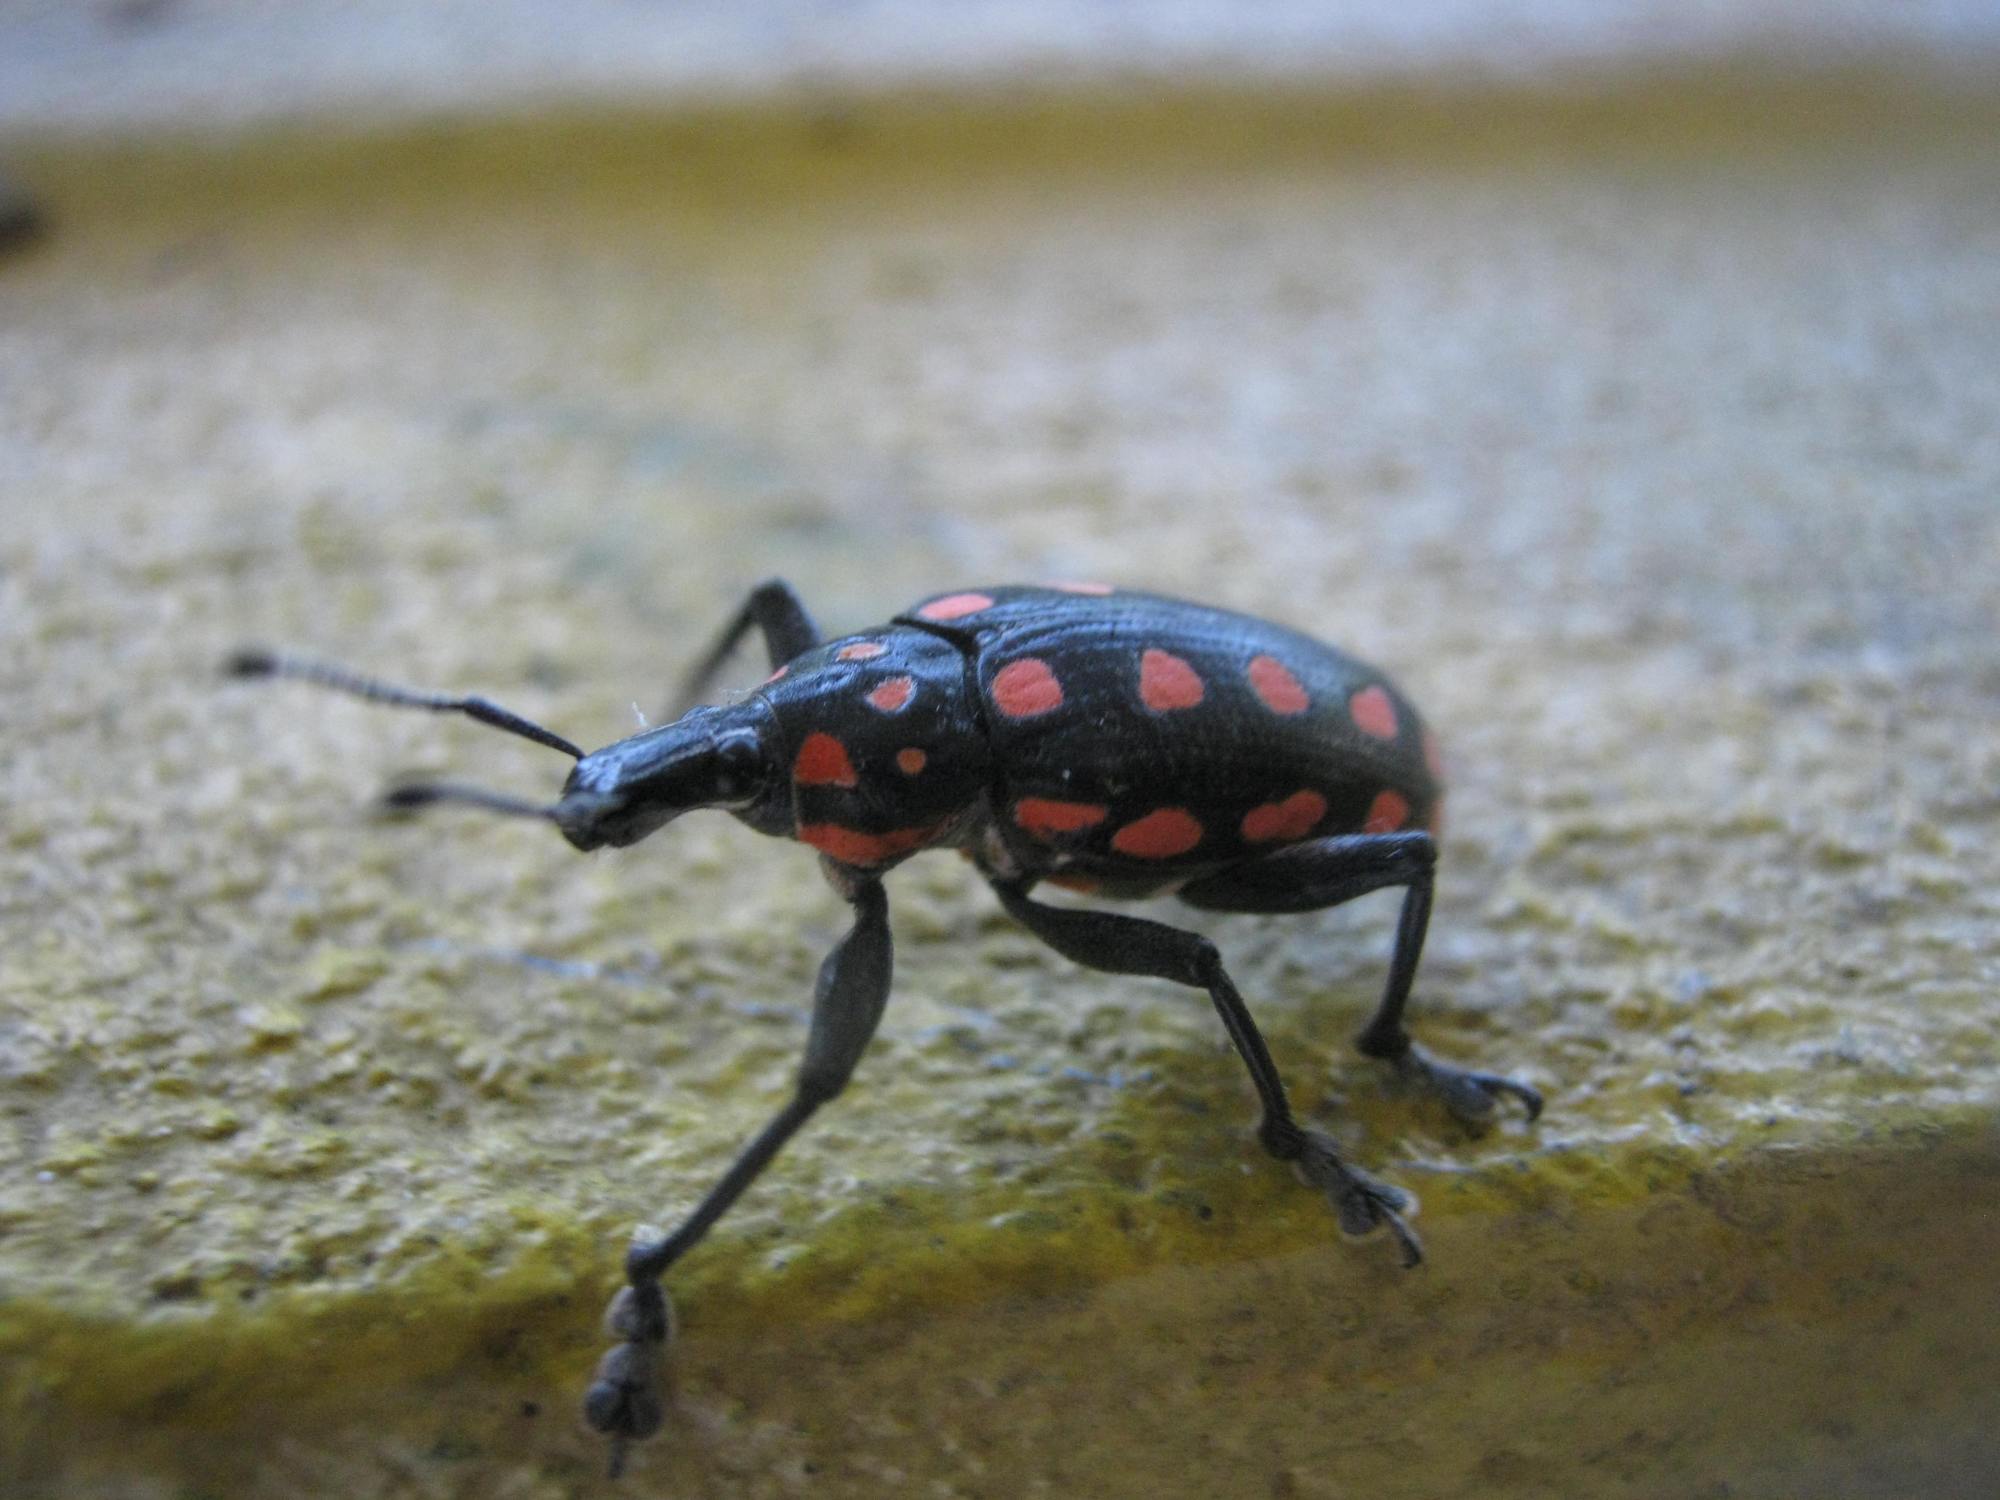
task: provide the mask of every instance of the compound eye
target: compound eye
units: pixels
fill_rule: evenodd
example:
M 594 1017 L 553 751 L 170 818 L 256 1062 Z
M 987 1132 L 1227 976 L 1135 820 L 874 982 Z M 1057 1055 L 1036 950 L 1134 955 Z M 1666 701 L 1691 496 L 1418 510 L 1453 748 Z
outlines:
M 752 796 L 762 789 L 765 778 L 764 758 L 761 744 L 755 734 L 744 731 L 735 731 L 720 736 L 714 744 L 714 793 L 720 799 L 726 801 L 740 800 Z

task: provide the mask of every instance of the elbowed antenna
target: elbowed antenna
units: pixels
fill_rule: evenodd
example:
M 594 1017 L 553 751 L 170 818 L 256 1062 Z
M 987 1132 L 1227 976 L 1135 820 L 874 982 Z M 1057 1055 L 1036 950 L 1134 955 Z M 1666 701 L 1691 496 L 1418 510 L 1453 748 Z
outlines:
M 245 678 L 268 677 L 301 680 L 391 706 L 405 706 L 437 712 L 461 712 L 478 721 L 563 752 L 580 761 L 586 754 L 580 747 L 549 730 L 482 697 L 428 693 L 395 686 L 331 664 L 287 656 L 259 648 L 248 648 L 235 651 L 223 664 L 226 675 Z

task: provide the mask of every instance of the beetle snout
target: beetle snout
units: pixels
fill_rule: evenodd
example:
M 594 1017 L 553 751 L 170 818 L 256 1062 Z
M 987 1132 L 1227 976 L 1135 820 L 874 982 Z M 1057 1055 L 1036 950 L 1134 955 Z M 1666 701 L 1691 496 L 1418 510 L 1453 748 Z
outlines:
M 606 816 L 611 800 L 592 792 L 567 791 L 554 807 L 554 820 L 565 839 L 579 850 L 587 852 L 602 847 L 610 841 L 606 826 Z
M 735 806 L 758 793 L 767 767 L 751 706 L 736 710 L 698 708 L 672 724 L 645 731 L 583 757 L 572 772 L 551 815 L 566 839 L 579 850 L 628 846 L 653 833 L 686 812 L 703 807 Z
M 564 837 L 578 850 L 587 852 L 604 847 L 622 848 L 637 842 L 667 823 L 678 809 L 660 807 L 647 801 L 613 793 L 573 789 L 565 792 L 554 807 L 554 820 Z

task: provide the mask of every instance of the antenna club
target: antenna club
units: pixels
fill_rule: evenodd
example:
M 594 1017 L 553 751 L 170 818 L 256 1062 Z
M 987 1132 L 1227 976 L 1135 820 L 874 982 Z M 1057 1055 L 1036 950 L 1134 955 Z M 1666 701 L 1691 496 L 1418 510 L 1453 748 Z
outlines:
M 426 784 L 407 784 L 393 787 L 383 793 L 381 800 L 383 807 L 391 811 L 408 811 L 435 804 L 442 799 L 439 789 L 435 786 Z
M 265 648 L 245 647 L 231 652 L 222 663 L 223 675 L 234 678 L 274 677 L 279 672 L 279 659 L 275 653 Z

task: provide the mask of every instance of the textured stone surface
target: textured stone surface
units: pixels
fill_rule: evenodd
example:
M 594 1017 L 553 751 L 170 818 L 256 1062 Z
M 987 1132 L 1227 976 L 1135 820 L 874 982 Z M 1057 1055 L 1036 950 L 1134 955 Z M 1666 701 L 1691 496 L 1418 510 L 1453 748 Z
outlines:
M 8 763 L 0 789 L 0 1400 L 17 1478 L 139 1494 L 350 1486 L 411 1493 L 566 1494 L 598 1460 L 569 1414 L 625 1233 L 688 1202 L 782 1095 L 814 970 L 842 917 L 803 853 L 697 817 L 622 855 L 579 859 L 543 831 L 446 816 L 412 827 L 362 815 L 391 774 L 445 771 L 524 791 L 556 783 L 560 760 L 471 726 L 214 680 L 215 660 L 246 638 L 307 647 L 421 683 L 475 687 L 591 743 L 624 734 L 750 580 L 782 571 L 841 629 L 945 584 L 1093 574 L 1274 614 L 1389 666 L 1442 727 L 1455 777 L 1445 870 L 1416 1024 L 1437 1051 L 1529 1077 L 1551 1095 L 1545 1121 L 1468 1141 L 1345 1045 L 1381 980 L 1392 902 L 1301 920 L 1210 919 L 1304 1109 L 1422 1200 L 1433 1265 L 1408 1278 L 1254 1150 L 1241 1073 L 1200 997 L 1073 970 L 1009 926 L 957 860 L 923 860 L 892 879 L 898 996 L 856 1084 L 673 1280 L 686 1330 L 680 1410 L 641 1466 L 695 1494 L 877 1493 L 898 1475 L 940 1494 L 1155 1493 L 1162 1472 L 1225 1494 L 1329 1495 L 1372 1484 L 1515 1493 L 1978 1493 L 1994 1468 L 2000 704 L 2000 185 L 1989 114 L 1891 94 L 1666 92 L 1608 105 L 1206 102 L 1026 115 L 702 119 L 20 160 L 54 227 L 0 265 L 0 611 Z
M 207 131 L 286 121 L 406 122 L 443 113 L 492 119 L 563 103 L 660 109 L 802 96 L 828 102 L 908 87 L 999 95 L 1058 87 L 1073 90 L 1204 80 L 1346 89 L 1406 80 L 1577 82 L 1661 66 L 1754 64 L 1783 71 L 1902 63 L 1977 79 L 2000 59 L 2000 12 L 1975 0 L 1761 0 L 1756 5 L 1653 0 L 1264 0 L 1253 7 L 1216 0 L 1140 5 L 1093 0 L 850 0 L 678 0 L 672 5 L 633 5 L 624 0 L 185 0 L 16 0 L 0 9 L 0 132 L 129 134 L 164 129 Z

